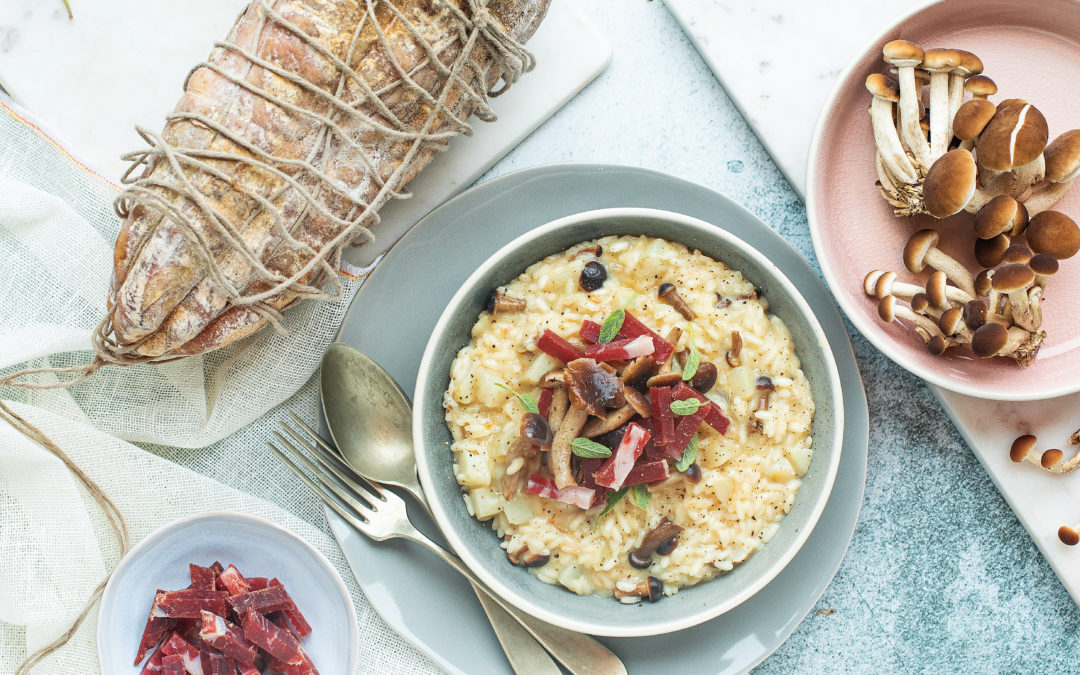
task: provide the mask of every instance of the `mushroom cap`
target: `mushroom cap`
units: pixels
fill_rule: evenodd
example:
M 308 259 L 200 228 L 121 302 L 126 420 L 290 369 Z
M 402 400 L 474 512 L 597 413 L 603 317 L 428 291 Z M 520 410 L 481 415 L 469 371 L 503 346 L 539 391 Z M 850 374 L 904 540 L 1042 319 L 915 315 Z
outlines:
M 1044 276 L 1049 276 L 1055 274 L 1059 268 L 1059 262 L 1055 257 L 1047 253 L 1039 253 L 1032 256 L 1028 264 L 1037 275 Z
M 895 304 L 896 300 L 895 296 L 888 295 L 882 298 L 881 298 L 878 304 L 878 313 L 880 318 L 887 323 L 892 323 L 895 319 Z
M 1038 253 L 1048 253 L 1059 260 L 1070 258 L 1080 250 L 1080 229 L 1070 217 L 1058 211 L 1048 210 L 1040 213 L 1031 219 L 1026 235 L 1031 248 Z
M 947 349 L 948 345 L 942 335 L 933 335 L 927 342 L 927 348 L 930 353 L 935 356 L 941 356 Z
M 989 101 L 984 99 L 971 99 L 960 106 L 955 114 L 953 123 L 954 133 L 958 138 L 964 141 L 975 140 L 989 123 L 997 111 L 997 107 Z
M 1045 118 L 1037 108 L 1019 100 L 1011 104 L 1006 101 L 998 105 L 997 112 L 980 135 L 976 143 L 976 151 L 980 166 L 992 171 L 1007 171 L 1027 164 L 1037 159 L 1047 146 L 1048 128 Z
M 873 270 L 868 273 L 864 279 L 864 292 L 868 295 L 874 296 L 877 282 L 885 272 L 881 270 Z
M 1049 468 L 1054 466 L 1060 462 L 1063 457 L 1063 452 L 1059 449 L 1050 449 L 1043 453 L 1040 459 L 1040 463 L 1043 468 Z
M 921 66 L 923 69 L 931 72 L 947 72 L 959 65 L 962 59 L 961 55 L 955 50 L 950 49 L 933 48 L 924 51 L 924 57 Z
M 963 311 L 959 308 L 954 307 L 944 312 L 939 319 L 939 326 L 944 334 L 949 335 L 954 335 L 964 328 Z
M 1018 235 L 1026 227 L 1028 220 L 1027 208 L 1014 198 L 1006 194 L 1001 194 L 994 197 L 981 208 L 975 218 L 974 229 L 976 236 L 981 239 L 990 239 L 1004 233 L 1014 236 Z
M 938 308 L 945 309 L 950 306 L 947 296 L 947 275 L 943 272 L 938 270 L 930 275 L 925 286 L 927 298 L 932 305 Z
M 1080 130 L 1071 130 L 1062 134 L 1047 146 L 1044 153 L 1046 165 L 1045 173 L 1046 179 L 1053 183 L 1060 183 L 1073 180 L 1080 174 Z
M 978 170 L 974 159 L 969 151 L 962 149 L 953 149 L 936 160 L 928 171 L 923 184 L 924 205 L 928 213 L 937 218 L 942 219 L 959 212 L 968 204 L 974 194 L 976 187 Z
M 880 299 L 886 296 L 891 295 L 892 287 L 897 277 L 896 273 L 888 270 L 880 275 L 875 285 L 873 295 Z
M 1005 249 L 1002 256 L 1002 262 L 1007 263 L 1018 263 L 1027 264 L 1030 260 L 1033 254 L 1031 250 L 1025 245 L 1021 243 L 1015 243 Z
M 926 293 L 915 293 L 909 302 L 909 304 L 912 310 L 918 313 L 923 313 L 930 305 L 930 301 L 928 298 Z
M 992 289 L 992 283 L 993 269 L 983 269 L 974 279 L 974 285 L 977 295 L 983 296 L 987 296 Z
M 975 356 L 981 358 L 989 358 L 994 356 L 1008 344 L 1008 330 L 999 323 L 987 323 L 972 332 L 971 349 Z
M 880 73 L 874 73 L 866 77 L 865 84 L 866 88 L 873 96 L 895 102 L 899 102 L 899 88 L 896 81 Z
M 990 239 L 976 239 L 974 247 L 974 252 L 975 258 L 978 264 L 985 268 L 995 267 L 1003 262 L 1003 258 L 1006 251 L 1010 246 L 1011 241 L 1008 235 L 1004 234 L 1000 234 Z
M 885 44 L 882 51 L 883 55 L 885 61 L 893 65 L 900 67 L 913 67 L 921 64 L 924 56 L 924 50 L 916 44 L 905 40 L 894 40 Z
M 979 74 L 968 79 L 965 83 L 965 90 L 976 96 L 991 96 L 996 94 L 998 90 L 996 85 L 992 79 L 985 75 Z
M 972 52 L 965 50 L 954 50 L 960 57 L 960 61 L 954 70 L 954 74 L 958 71 L 966 77 L 977 75 L 982 73 L 984 68 L 982 61 Z
M 1027 288 L 1034 281 L 1035 275 L 1031 268 L 1022 263 L 1007 263 L 996 270 L 992 283 L 994 289 L 1000 292 L 1009 293 Z
M 964 321 L 968 328 L 973 330 L 978 328 L 985 324 L 988 313 L 986 303 L 980 299 L 975 299 L 964 304 L 963 315 Z
M 1010 449 L 1010 459 L 1014 462 L 1019 462 L 1023 461 L 1029 452 L 1034 449 L 1037 442 L 1037 437 L 1030 434 L 1018 436 L 1013 442 Z
M 940 237 L 939 233 L 931 229 L 923 229 L 913 234 L 905 245 L 903 256 L 905 266 L 914 273 L 920 273 L 925 267 L 925 256 L 931 248 L 935 247 Z
M 1070 546 L 1074 546 L 1080 543 L 1080 533 L 1075 528 L 1068 526 L 1061 526 L 1058 531 L 1059 540 L 1064 544 Z

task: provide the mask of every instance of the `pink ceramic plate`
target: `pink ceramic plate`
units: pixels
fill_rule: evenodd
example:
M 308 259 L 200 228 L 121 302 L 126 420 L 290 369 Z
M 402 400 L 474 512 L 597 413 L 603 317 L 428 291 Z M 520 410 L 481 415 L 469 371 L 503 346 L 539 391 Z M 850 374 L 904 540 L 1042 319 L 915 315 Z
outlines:
M 921 339 L 906 325 L 883 323 L 877 316 L 876 302 L 862 292 L 863 277 L 872 269 L 895 270 L 901 279 L 924 281 L 926 274 L 914 276 L 903 267 L 901 252 L 910 233 L 930 226 L 942 233 L 940 248 L 977 271 L 971 250 L 973 216 L 963 213 L 940 222 L 928 216 L 895 218 L 875 187 L 874 143 L 867 109 L 871 99 L 863 84 L 868 74 L 885 70 L 881 47 L 893 39 L 907 39 L 925 47 L 962 48 L 980 56 L 987 74 L 998 84 L 1000 94 L 990 99 L 1024 98 L 1040 109 L 1048 121 L 1051 140 L 1066 130 L 1080 127 L 1080 41 L 1080 3 L 1070 0 L 1019 2 L 1012 0 L 947 0 L 914 13 L 879 37 L 841 76 L 820 117 L 811 146 L 807 190 L 808 219 L 816 253 L 830 288 L 852 322 L 876 347 L 900 365 L 929 382 L 960 393 L 981 398 L 1017 400 L 1051 398 L 1080 390 L 1080 256 L 1063 262 L 1060 272 L 1048 283 L 1042 328 L 1048 335 L 1033 365 L 1023 369 L 1007 358 L 982 360 L 954 349 L 941 358 L 929 355 Z M 1076 187 L 1055 208 L 1080 221 L 1080 187 Z

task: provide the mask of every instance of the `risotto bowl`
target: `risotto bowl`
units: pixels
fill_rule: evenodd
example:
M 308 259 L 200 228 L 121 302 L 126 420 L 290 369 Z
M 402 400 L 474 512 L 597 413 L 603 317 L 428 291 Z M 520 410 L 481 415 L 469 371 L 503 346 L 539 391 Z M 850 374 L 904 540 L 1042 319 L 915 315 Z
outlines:
M 840 380 L 827 340 L 813 313 L 796 288 L 772 262 L 722 227 L 724 220 L 755 218 L 734 204 L 728 212 L 716 215 L 718 225 L 672 212 L 638 208 L 605 209 L 577 214 L 542 225 L 507 244 L 477 269 L 451 299 L 432 332 L 421 362 L 414 394 L 413 434 L 420 479 L 440 529 L 456 553 L 490 588 L 513 605 L 543 621 L 593 635 L 623 637 L 654 635 L 684 629 L 718 616 L 744 602 L 771 581 L 799 551 L 820 517 L 833 485 L 841 455 L 844 420 Z M 733 565 L 717 563 L 715 547 L 731 545 L 731 533 L 717 533 L 716 545 L 709 544 L 709 532 L 699 532 L 678 551 L 680 563 L 693 569 L 694 554 L 710 561 L 720 572 L 714 576 L 654 601 L 625 604 L 597 594 L 578 594 L 557 583 L 545 583 L 524 566 L 511 565 L 491 522 L 478 521 L 462 488 L 451 445 L 455 443 L 444 406 L 456 357 L 472 338 L 472 332 L 494 289 L 506 286 L 538 262 L 584 242 L 612 236 L 651 237 L 669 241 L 688 261 L 703 255 L 741 273 L 743 286 L 767 299 L 767 315 L 783 322 L 780 334 L 794 346 L 794 357 L 786 356 L 799 370 L 796 386 L 812 398 L 812 422 L 802 442 L 809 443 L 813 456 L 782 508 L 791 508 L 763 537 L 759 524 L 750 554 Z M 566 533 L 570 537 L 596 536 L 595 511 L 588 513 L 588 525 Z M 728 445 L 746 437 L 746 423 L 733 424 L 722 439 Z M 626 246 L 622 243 L 603 255 L 614 257 Z M 626 274 L 636 274 L 637 264 L 621 266 Z M 655 276 L 678 274 L 669 267 Z M 605 521 L 606 533 L 617 528 Z M 645 266 L 648 256 L 636 259 Z M 717 362 L 722 372 L 730 366 Z

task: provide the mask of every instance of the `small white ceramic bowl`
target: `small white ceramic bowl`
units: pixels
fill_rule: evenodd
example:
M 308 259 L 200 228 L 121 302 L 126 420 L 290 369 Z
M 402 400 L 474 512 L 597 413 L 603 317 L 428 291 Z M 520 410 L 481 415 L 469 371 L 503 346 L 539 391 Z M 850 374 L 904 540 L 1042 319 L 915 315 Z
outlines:
M 543 225 L 510 242 L 479 267 L 453 296 L 432 332 L 420 365 L 414 396 L 413 434 L 421 481 L 441 530 L 458 555 L 491 588 L 515 606 L 545 621 L 581 632 L 604 636 L 627 637 L 659 634 L 687 628 L 717 616 L 745 601 L 772 580 L 796 554 L 819 519 L 831 490 L 840 459 L 843 425 L 841 387 L 832 353 L 814 314 L 791 282 L 766 257 L 721 227 L 681 214 L 642 208 L 617 208 L 580 213 Z M 450 434 L 444 418 L 443 395 L 449 384 L 449 368 L 459 349 L 469 342 L 471 330 L 491 290 L 514 279 L 534 262 L 581 242 L 611 234 L 651 235 L 682 243 L 740 271 L 769 298 L 770 311 L 786 323 L 811 386 L 816 406 L 813 435 L 814 457 L 792 509 L 771 541 L 730 572 L 654 603 L 624 605 L 608 597 L 578 596 L 561 587 L 545 584 L 521 568 L 510 565 L 490 526 L 469 516 L 453 473 Z M 755 217 L 732 202 L 730 209 L 716 214 L 717 223 Z
M 280 580 L 312 627 L 312 633 L 300 643 L 323 675 L 351 675 L 356 669 L 359 656 L 359 634 L 352 601 L 344 582 L 325 556 L 299 537 L 267 520 L 244 514 L 228 512 L 204 512 L 175 521 L 153 532 L 132 549 L 117 567 L 106 587 L 100 603 L 97 641 L 101 671 L 110 675 L 142 672 L 133 662 L 156 590 L 180 590 L 190 585 L 188 563 L 208 566 L 216 560 L 225 565 L 234 564 L 244 575 L 274 577 Z

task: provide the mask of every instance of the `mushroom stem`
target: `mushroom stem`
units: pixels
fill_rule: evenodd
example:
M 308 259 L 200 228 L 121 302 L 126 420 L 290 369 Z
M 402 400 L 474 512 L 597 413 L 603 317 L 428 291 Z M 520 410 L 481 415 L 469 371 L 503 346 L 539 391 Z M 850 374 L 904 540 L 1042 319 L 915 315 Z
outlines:
M 1073 180 L 1059 183 L 1044 182 L 1036 186 L 1026 195 L 1021 195 L 1021 199 L 1028 211 L 1030 217 L 1052 208 L 1068 192 L 1072 185 Z
M 902 319 L 921 328 L 932 336 L 944 336 L 936 322 L 928 317 L 916 313 L 906 306 L 898 304 L 896 296 L 888 295 L 881 299 L 878 305 L 879 317 L 888 324 L 897 319 Z
M 905 145 L 913 154 L 917 162 L 924 167 L 924 171 L 931 163 L 930 147 L 920 125 L 920 105 L 914 71 L 914 67 L 899 67 L 897 73 L 899 81 L 900 98 L 899 105 L 899 117 L 901 137 Z
M 870 111 L 876 146 L 881 155 L 886 168 L 895 179 L 905 184 L 915 184 L 918 180 L 918 174 L 907 155 L 897 133 L 893 116 L 893 104 L 899 96 L 894 83 L 881 74 L 872 74 L 865 79 L 867 88 L 873 96 Z
M 1042 318 L 1041 309 L 1041 299 L 1043 295 L 1043 288 L 1036 285 L 1027 291 L 1027 298 L 1030 317 L 1030 322 L 1032 326 L 1031 330 L 1037 330 L 1041 325 Z
M 950 115 L 949 92 L 949 73 L 960 64 L 960 55 L 953 50 L 943 49 L 931 49 L 925 51 L 921 67 L 930 73 L 930 162 L 932 163 L 947 152 L 951 136 L 950 132 L 952 120 Z
M 926 229 L 917 232 L 910 238 L 905 248 L 904 255 L 905 264 L 912 273 L 920 273 L 926 265 L 944 273 L 949 280 L 968 295 L 970 299 L 975 297 L 974 281 L 970 272 L 962 265 L 936 247 L 939 236 L 934 230 Z

